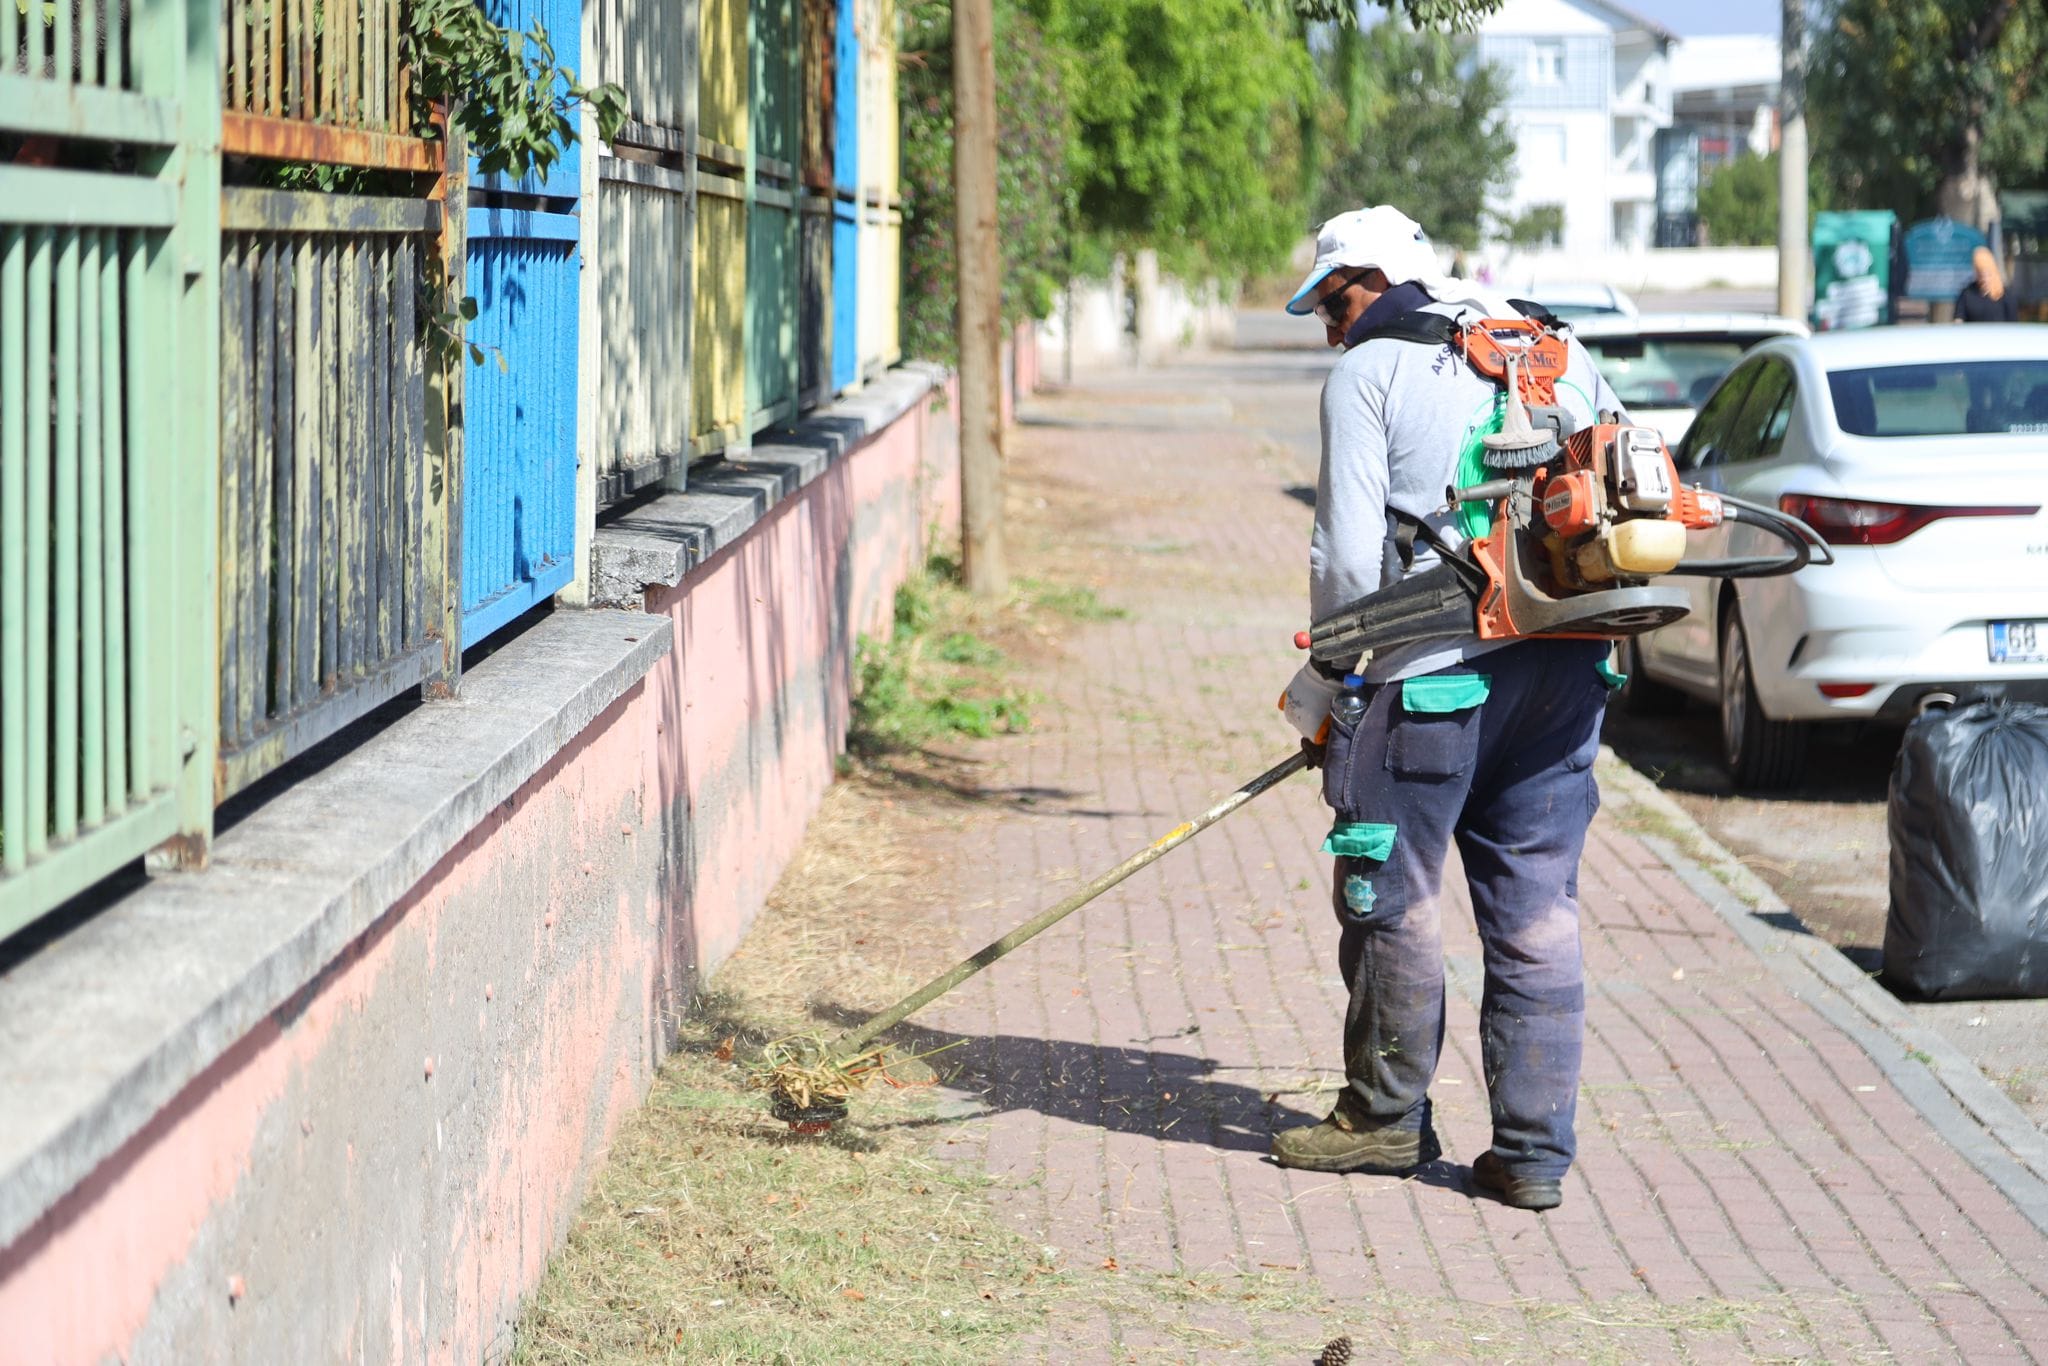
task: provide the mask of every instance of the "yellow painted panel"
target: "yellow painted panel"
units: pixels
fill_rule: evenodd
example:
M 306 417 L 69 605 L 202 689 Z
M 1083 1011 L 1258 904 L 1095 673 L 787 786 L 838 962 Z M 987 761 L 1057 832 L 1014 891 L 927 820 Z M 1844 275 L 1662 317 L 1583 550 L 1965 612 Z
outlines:
M 702 0 L 699 40 L 700 44 L 699 135 L 737 149 L 748 145 L 750 77 L 748 0 Z
M 718 195 L 699 194 L 695 235 L 694 329 L 692 346 L 693 434 L 699 441 L 715 432 L 729 442 L 738 439 L 745 421 L 744 322 L 746 267 L 746 219 L 744 202 Z

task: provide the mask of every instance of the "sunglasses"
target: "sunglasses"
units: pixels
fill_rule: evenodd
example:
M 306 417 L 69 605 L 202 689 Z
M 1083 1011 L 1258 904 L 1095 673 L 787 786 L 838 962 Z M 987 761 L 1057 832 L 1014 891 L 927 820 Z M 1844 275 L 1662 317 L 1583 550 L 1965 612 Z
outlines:
M 1343 325 L 1339 318 L 1333 314 L 1332 309 L 1347 293 L 1363 279 L 1366 272 L 1358 271 L 1349 276 L 1340 287 L 1324 297 L 1313 306 L 1312 313 L 1328 327 L 1337 328 Z

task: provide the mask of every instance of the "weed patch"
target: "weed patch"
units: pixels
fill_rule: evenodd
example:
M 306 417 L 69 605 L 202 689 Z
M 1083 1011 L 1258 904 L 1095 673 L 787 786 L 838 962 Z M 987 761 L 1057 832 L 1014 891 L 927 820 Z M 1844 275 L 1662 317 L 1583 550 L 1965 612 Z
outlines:
M 1017 579 L 1013 592 L 999 602 L 978 601 L 962 587 L 958 560 L 937 553 L 896 594 L 891 635 L 885 640 L 863 635 L 857 643 L 849 750 L 860 759 L 910 751 L 954 738 L 981 739 L 1030 729 L 1032 697 L 1011 683 L 1014 665 L 1012 645 L 1025 646 L 1054 638 L 1053 621 L 1091 623 L 1124 618 L 1125 611 L 1102 602 L 1092 587 L 1027 577 Z
M 989 636 L 1006 625 L 1003 609 L 977 603 L 959 586 L 957 564 L 936 555 L 921 572 L 897 590 L 892 632 L 887 641 L 864 635 L 857 641 L 849 750 L 863 757 L 914 749 L 951 738 L 985 738 L 1029 728 L 1028 697 L 1008 683 L 1007 655 Z
M 1103 603 L 1093 589 L 1085 585 L 1061 584 L 1038 578 L 1020 578 L 1017 583 L 1018 594 L 1030 605 L 1077 621 L 1091 622 L 1123 619 L 1129 615 L 1124 609 Z

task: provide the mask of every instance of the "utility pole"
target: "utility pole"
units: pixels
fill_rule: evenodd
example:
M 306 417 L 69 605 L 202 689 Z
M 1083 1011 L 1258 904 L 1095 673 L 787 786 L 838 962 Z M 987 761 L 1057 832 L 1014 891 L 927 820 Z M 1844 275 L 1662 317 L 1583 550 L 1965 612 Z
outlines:
M 1807 130 L 1805 116 L 1805 0 L 1782 0 L 1781 41 L 1778 243 L 1779 255 L 1777 312 L 1782 316 L 1798 319 L 1806 317 L 1809 255 Z
M 1002 262 L 998 230 L 996 175 L 997 136 L 991 0 L 953 0 L 954 181 L 956 199 L 957 327 L 960 357 L 959 378 L 963 564 L 967 586 L 975 596 L 996 597 L 1007 590 L 1002 519 L 1003 507 L 1000 400 L 1000 311 Z

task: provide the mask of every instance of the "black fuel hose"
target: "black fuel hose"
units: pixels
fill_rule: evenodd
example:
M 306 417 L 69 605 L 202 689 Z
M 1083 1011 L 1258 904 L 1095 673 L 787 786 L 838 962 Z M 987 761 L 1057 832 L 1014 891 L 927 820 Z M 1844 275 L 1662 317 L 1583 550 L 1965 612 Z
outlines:
M 1832 564 L 1835 560 L 1825 541 L 1806 523 L 1774 508 L 1724 493 L 1719 495 L 1725 510 L 1724 519 L 1756 526 L 1785 540 L 1792 549 L 1784 555 L 1728 558 L 1719 560 L 1683 560 L 1668 574 L 1720 578 L 1756 578 L 1791 574 L 1811 563 Z

